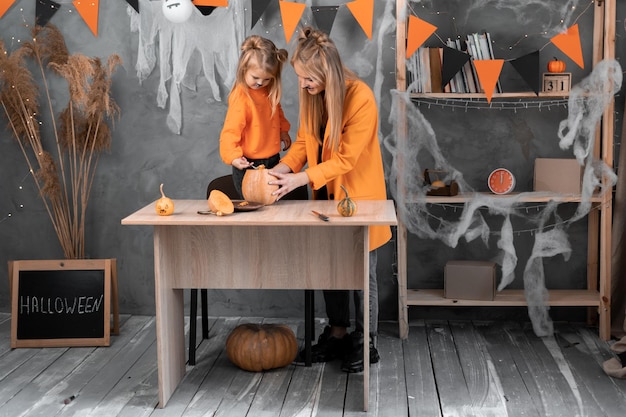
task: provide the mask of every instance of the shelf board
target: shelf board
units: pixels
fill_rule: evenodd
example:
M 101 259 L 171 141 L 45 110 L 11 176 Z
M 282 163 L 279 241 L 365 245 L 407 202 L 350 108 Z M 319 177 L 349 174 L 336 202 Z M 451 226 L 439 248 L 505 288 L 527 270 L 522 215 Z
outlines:
M 540 92 L 538 95 L 531 91 L 527 91 L 525 92 L 518 92 L 496 93 L 492 94 L 492 100 L 502 98 L 502 99 L 515 98 L 525 99 L 558 98 L 566 98 L 569 96 L 569 92 L 552 92 L 548 93 L 544 92 Z M 410 97 L 415 98 L 453 99 L 486 99 L 486 95 L 483 93 L 410 93 Z
M 407 292 L 407 305 L 436 306 L 482 306 L 486 307 L 503 306 L 527 306 L 524 294 L 524 290 L 503 290 L 496 293 L 494 300 L 490 301 L 486 300 L 473 300 L 449 299 L 444 297 L 444 290 L 440 289 L 409 289 Z M 599 292 L 594 290 L 575 290 L 549 290 L 549 298 L 548 305 L 553 306 L 600 306 L 600 299 Z
M 567 203 L 577 203 L 581 201 L 581 194 L 564 194 L 541 192 L 534 192 L 512 193 L 501 195 L 494 194 L 489 192 L 479 192 L 477 193 L 460 193 L 455 196 L 425 196 L 426 203 L 463 203 L 471 200 L 478 195 L 484 196 L 488 196 L 495 199 L 516 199 L 520 202 L 525 203 L 540 203 L 552 201 Z M 592 203 L 602 203 L 602 196 L 595 193 L 590 200 Z

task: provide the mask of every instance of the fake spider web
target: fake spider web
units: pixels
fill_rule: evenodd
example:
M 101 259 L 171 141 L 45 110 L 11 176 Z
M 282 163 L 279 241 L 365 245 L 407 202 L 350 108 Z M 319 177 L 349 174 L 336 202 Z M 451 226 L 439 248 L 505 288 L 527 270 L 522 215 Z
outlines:
M 515 250 L 511 217 L 517 215 L 516 209 L 522 205 L 527 193 L 520 193 L 505 199 L 475 192 L 463 178 L 463 174 L 452 166 L 442 153 L 432 126 L 411 100 L 407 93 L 394 91 L 392 108 L 389 121 L 394 127 L 395 134 L 384 139 L 384 146 L 392 157 L 389 182 L 389 190 L 397 204 L 398 215 L 408 231 L 423 239 L 437 239 L 454 249 L 462 238 L 468 242 L 479 238 L 487 245 L 491 230 L 481 210 L 487 209 L 490 215 L 501 215 L 503 219 L 497 244 L 500 254 L 498 261 L 502 270 L 502 277 L 498 287 L 498 292 L 508 286 L 514 279 L 518 258 Z M 584 166 L 581 201 L 572 217 L 562 220 L 557 213 L 559 203 L 550 201 L 538 216 L 526 218 L 536 230 L 532 252 L 524 268 L 523 281 L 529 316 L 535 332 L 539 337 L 553 334 L 553 325 L 548 312 L 543 259 L 561 254 L 567 262 L 572 251 L 567 233 L 569 225 L 587 215 L 591 208 L 591 197 L 595 190 L 601 194 L 610 192 L 617 178 L 612 169 L 602 161 L 594 159 L 592 151 L 595 145 L 595 131 L 603 112 L 621 87 L 622 71 L 617 61 L 607 60 L 599 63 L 589 76 L 573 87 L 568 100 L 568 117 L 560 123 L 558 133 L 561 149 L 571 149 L 578 162 Z M 423 181 L 423 167 L 421 161 L 425 152 L 434 167 L 447 171 L 445 183 L 454 180 L 458 183 L 460 192 L 472 194 L 463 206 L 462 213 L 457 220 L 440 219 L 434 226 L 425 195 L 431 187 Z

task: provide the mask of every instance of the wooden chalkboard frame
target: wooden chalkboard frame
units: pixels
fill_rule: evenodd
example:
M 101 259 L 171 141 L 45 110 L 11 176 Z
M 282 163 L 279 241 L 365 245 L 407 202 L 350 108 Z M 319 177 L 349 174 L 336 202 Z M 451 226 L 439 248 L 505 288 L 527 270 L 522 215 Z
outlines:
M 115 259 L 66 259 L 62 260 L 22 260 L 9 262 L 9 268 L 11 284 L 12 308 L 11 335 L 11 348 L 28 347 L 63 347 L 86 346 L 109 346 L 111 330 L 111 292 L 113 283 L 115 292 L 117 292 L 116 275 L 116 264 Z M 20 287 L 20 274 L 24 272 L 29 273 L 35 271 L 48 273 L 52 276 L 64 271 L 76 275 L 76 271 L 103 271 L 103 286 L 102 290 L 103 296 L 102 307 L 103 311 L 102 332 L 98 331 L 98 336 L 88 336 L 60 337 L 48 336 L 44 338 L 31 337 L 26 339 L 18 337 L 19 315 L 18 306 Z M 117 303 L 115 299 L 113 308 L 114 312 L 114 319 L 113 332 L 117 334 L 119 330 Z

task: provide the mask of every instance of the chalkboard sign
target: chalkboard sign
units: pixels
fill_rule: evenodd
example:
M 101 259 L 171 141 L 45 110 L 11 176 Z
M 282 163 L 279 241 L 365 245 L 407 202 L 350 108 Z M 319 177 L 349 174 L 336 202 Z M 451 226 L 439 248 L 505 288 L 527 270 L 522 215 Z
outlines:
M 12 300 L 12 334 L 11 347 L 109 346 L 110 342 L 110 319 L 111 271 L 112 259 L 102 260 L 40 260 L 14 261 L 10 263 Z

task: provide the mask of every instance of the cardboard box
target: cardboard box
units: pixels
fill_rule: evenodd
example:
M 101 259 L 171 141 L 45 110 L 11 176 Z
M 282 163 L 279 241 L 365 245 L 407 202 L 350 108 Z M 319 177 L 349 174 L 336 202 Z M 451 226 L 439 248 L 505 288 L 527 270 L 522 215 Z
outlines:
M 446 263 L 444 275 L 444 297 L 453 299 L 482 300 L 490 301 L 494 299 L 496 288 L 496 265 L 494 262 L 484 261 L 450 260 Z
M 576 159 L 535 158 L 534 171 L 534 191 L 538 191 L 553 192 L 563 194 L 580 194 L 583 174 L 583 168 Z

